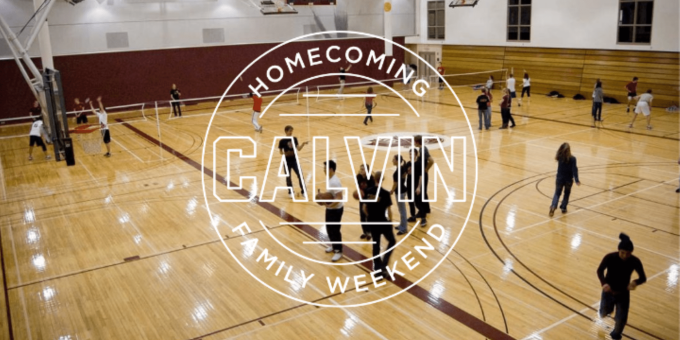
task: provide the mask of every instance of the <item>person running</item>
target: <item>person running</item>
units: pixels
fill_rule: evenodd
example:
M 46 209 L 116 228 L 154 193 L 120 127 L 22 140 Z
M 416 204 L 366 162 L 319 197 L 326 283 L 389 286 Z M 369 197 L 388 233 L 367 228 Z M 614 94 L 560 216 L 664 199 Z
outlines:
M 85 110 L 85 106 L 80 102 L 79 98 L 75 98 L 74 100 L 75 106 L 74 104 L 74 108 L 76 119 L 76 124 L 78 125 L 83 124 L 87 124 L 88 122 L 87 115 L 87 111 Z M 89 102 L 89 97 L 87 100 L 86 98 L 86 103 Z
M 180 91 L 177 88 L 176 84 L 172 84 L 172 87 L 170 92 L 171 98 L 172 107 L 174 116 L 177 117 L 177 116 L 181 117 L 182 116 L 181 109 L 181 103 L 179 102 L 181 95 Z
M 601 118 L 603 98 L 603 94 L 602 83 L 598 80 L 595 87 L 593 94 L 593 102 L 592 109 L 593 123 L 591 127 L 595 127 L 597 122 L 602 122 Z
M 531 88 L 529 75 L 525 72 L 523 80 L 523 86 L 522 90 L 521 97 L 518 102 L 518 107 L 520 106 L 526 92 L 528 98 L 530 98 L 530 88 Z
M 653 98 L 651 89 L 648 89 L 645 93 L 639 96 L 633 98 L 637 100 L 637 103 L 631 123 L 629 124 L 629 128 L 633 128 L 636 119 L 638 114 L 641 113 L 646 117 L 647 125 L 647 129 L 650 130 L 652 129 L 651 122 L 651 109 Z
M 513 74 L 510 74 L 509 77 L 506 82 L 506 86 L 509 91 L 511 100 L 512 103 L 512 99 L 516 98 L 515 86 L 516 82 L 516 81 Z
M 478 130 L 482 130 L 483 122 L 488 131 L 490 127 L 490 122 L 488 113 L 489 99 L 486 92 L 486 87 L 481 89 L 482 94 L 477 98 L 476 102 L 478 106 L 479 126 Z
M 510 128 L 514 128 L 516 125 L 514 120 L 510 112 L 510 108 L 511 100 L 508 89 L 504 88 L 502 91 L 503 96 L 500 104 L 502 119 L 502 125 L 500 129 L 508 129 L 508 123 L 512 121 Z
M 280 154 L 285 156 L 285 160 L 288 171 L 288 175 L 286 179 L 287 186 L 290 188 L 290 195 L 294 196 L 292 180 L 292 173 L 295 172 L 298 178 L 301 190 L 300 195 L 305 196 L 304 178 L 301 172 L 296 156 L 296 151 L 301 151 L 305 145 L 309 143 L 307 141 L 301 144 L 298 143 L 298 139 L 292 135 L 294 130 L 293 126 L 289 125 L 284 128 L 286 136 L 291 138 L 284 138 L 280 140 L 279 145 Z
M 376 199 L 376 201 L 366 203 L 363 208 L 368 220 L 371 224 L 371 233 L 374 241 L 372 249 L 373 263 L 373 271 L 380 271 L 385 273 L 392 253 L 392 249 L 396 244 L 396 240 L 391 226 L 392 216 L 391 206 L 392 204 L 390 193 L 379 185 L 382 178 L 382 172 L 378 172 L 369 180 L 374 182 L 373 186 L 367 190 L 366 194 L 369 199 Z M 382 258 L 379 256 L 381 251 L 381 236 L 384 236 L 388 242 L 386 251 Z
M 318 189 L 317 198 L 331 199 L 338 200 L 337 202 L 324 202 L 319 204 L 326 206 L 325 219 L 326 225 L 326 229 L 331 245 L 325 250 L 327 254 L 333 252 L 332 262 L 336 262 L 341 259 L 343 250 L 341 228 L 341 222 L 344 209 L 342 184 L 336 174 L 336 164 L 332 159 L 327 162 L 323 162 L 324 168 L 324 172 L 328 177 L 328 183 L 329 191 L 323 193 Z
M 405 163 L 401 155 L 396 154 L 393 158 L 392 162 L 395 167 L 395 170 L 393 174 L 393 184 L 390 193 L 395 195 L 395 197 L 400 215 L 400 223 L 396 228 L 398 231 L 397 235 L 402 235 L 407 233 L 408 229 L 406 206 L 405 202 L 407 193 L 406 181 L 408 170 L 405 166 Z
M 631 102 L 633 98 L 637 97 L 637 92 L 638 77 L 634 77 L 631 82 L 628 83 L 625 87 L 628 93 L 627 98 L 628 96 L 627 113 L 629 113 L 630 112 L 630 108 Z
M 102 97 L 98 95 L 97 100 L 99 107 L 99 112 L 95 110 L 94 105 L 93 107 L 92 101 L 89 102 L 91 110 L 94 114 L 98 116 L 100 128 L 100 131 L 102 135 L 103 141 L 106 147 L 107 153 L 103 156 L 107 157 L 111 157 L 110 148 L 110 134 L 108 124 L 108 117 L 106 112 L 102 103 Z
M 262 133 L 263 129 L 263 126 L 259 125 L 258 122 L 259 116 L 261 112 L 261 108 L 263 100 L 261 96 L 253 94 L 254 93 L 249 93 L 248 97 L 252 98 L 253 100 L 253 104 L 252 123 L 254 127 L 256 132 Z
M 445 69 L 440 61 L 438 64 L 437 71 L 439 75 L 439 90 L 443 90 L 444 86 L 444 80 L 443 76 L 445 75 Z
M 372 110 L 375 106 L 374 100 L 375 98 L 376 97 L 372 96 L 374 91 L 372 87 L 367 88 L 367 96 L 363 99 L 365 99 L 364 105 L 367 110 L 367 115 L 365 119 L 364 120 L 364 125 L 367 125 L 367 121 L 370 119 L 373 123 L 373 119 L 371 115 Z
M 556 188 L 550 209 L 549 216 L 552 217 L 556 208 L 563 190 L 564 190 L 564 197 L 560 206 L 562 213 L 566 213 L 572 186 L 573 186 L 574 180 L 579 187 L 581 184 L 578 176 L 577 159 L 571 154 L 570 145 L 567 143 L 563 143 L 557 151 L 555 159 L 558 163 L 558 166 L 556 180 Z
M 361 195 L 358 195 L 366 199 L 366 191 L 373 187 L 373 183 L 372 179 L 375 175 L 371 173 L 367 165 L 364 164 L 360 166 L 359 172 L 356 176 L 357 183 L 358 183 Z M 371 236 L 371 232 L 370 225 L 366 224 L 367 222 L 367 216 L 364 212 L 365 203 L 360 201 L 359 204 L 360 219 L 362 230 L 362 235 L 359 237 L 362 239 L 366 239 L 370 240 Z M 372 174 L 369 179 L 368 174 Z
M 422 136 L 416 135 L 414 138 L 415 146 L 419 149 L 418 156 L 414 164 L 415 173 L 414 178 L 416 187 L 414 200 L 418 211 L 417 215 L 415 216 L 421 218 L 421 227 L 425 227 L 427 224 L 427 216 L 431 211 L 429 202 L 427 200 L 429 199 L 428 194 L 429 170 L 434 164 L 434 160 L 430 155 L 428 148 L 422 144 Z
M 43 123 L 41 115 L 34 118 L 29 135 L 30 140 L 29 143 L 29 161 L 33 160 L 32 154 L 34 145 L 41 147 L 47 161 L 52 158 L 47 153 L 47 149 L 45 144 L 42 138 Z
M 34 101 L 33 105 L 29 110 L 29 117 L 33 117 L 31 118 L 38 117 L 42 117 L 42 110 L 40 105 L 38 101 Z
M 622 333 L 627 321 L 630 304 L 630 292 L 646 282 L 646 277 L 641 260 L 632 254 L 634 246 L 628 235 L 621 233 L 619 236 L 620 242 L 618 246 L 618 251 L 610 253 L 605 256 L 597 269 L 597 273 L 602 289 L 599 313 L 600 318 L 603 318 L 610 314 L 616 309 L 615 320 L 615 325 L 610 334 L 612 340 L 622 339 Z M 631 281 L 632 271 L 636 271 L 639 277 L 635 280 Z
M 493 76 L 494 75 L 490 75 L 488 80 L 487 81 L 485 85 L 486 88 L 488 93 L 491 93 L 491 90 L 494 88 L 495 84 L 495 80 Z
M 340 66 L 339 73 L 341 73 L 340 77 L 339 75 L 339 84 L 340 86 L 338 92 L 339 95 L 343 93 L 345 82 L 346 78 L 344 74 L 351 69 L 352 65 L 349 65 L 346 69 Z

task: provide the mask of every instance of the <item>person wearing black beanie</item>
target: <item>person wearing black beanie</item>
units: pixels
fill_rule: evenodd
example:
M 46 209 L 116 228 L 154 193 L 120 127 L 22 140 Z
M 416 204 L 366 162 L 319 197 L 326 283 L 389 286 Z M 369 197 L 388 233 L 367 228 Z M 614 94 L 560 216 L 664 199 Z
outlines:
M 646 277 L 642 263 L 638 258 L 632 255 L 634 246 L 628 235 L 621 233 L 619 236 L 620 242 L 618 246 L 618 252 L 609 253 L 603 259 L 597 270 L 597 274 L 602 287 L 602 293 L 599 312 L 600 317 L 603 318 L 612 313 L 616 307 L 615 326 L 610 334 L 612 339 L 616 340 L 622 338 L 622 333 L 627 321 L 628 314 L 630 303 L 630 291 L 635 290 L 637 286 L 646 282 Z M 636 271 L 638 275 L 638 279 L 631 281 L 632 271 Z

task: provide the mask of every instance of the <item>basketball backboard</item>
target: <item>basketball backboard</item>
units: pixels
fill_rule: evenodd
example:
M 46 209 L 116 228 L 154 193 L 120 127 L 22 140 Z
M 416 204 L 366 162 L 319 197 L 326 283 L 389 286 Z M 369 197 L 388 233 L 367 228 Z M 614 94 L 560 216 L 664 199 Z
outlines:
M 477 4 L 479 0 L 453 0 L 449 5 L 449 7 L 453 8 L 458 7 L 473 7 Z

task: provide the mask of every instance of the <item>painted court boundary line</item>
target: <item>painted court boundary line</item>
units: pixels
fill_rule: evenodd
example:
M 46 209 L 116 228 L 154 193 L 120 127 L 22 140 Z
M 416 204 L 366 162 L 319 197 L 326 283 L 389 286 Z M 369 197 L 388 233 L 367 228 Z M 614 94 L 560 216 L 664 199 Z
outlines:
M 430 292 L 418 285 L 413 285 L 407 292 L 445 314 L 489 339 L 514 340 L 510 335 L 501 331 L 445 300 L 431 294 Z M 125 127 L 133 131 L 146 140 L 158 146 L 191 166 L 227 186 L 227 181 L 223 176 L 216 174 L 213 170 L 206 168 L 202 168 L 201 164 L 169 146 L 160 142 L 156 139 L 126 122 L 120 119 L 116 119 Z M 310 236 L 320 241 L 325 240 L 326 236 L 318 230 L 306 224 L 302 221 L 270 203 L 266 202 L 255 201 L 256 204 L 270 212 L 289 222 L 294 222 L 296 227 Z M 364 256 L 351 248 L 345 247 L 344 255 L 354 261 L 365 260 Z M 394 284 L 402 289 L 412 286 L 412 282 L 402 277 L 396 277 Z M 235 191 L 245 197 L 250 197 L 249 192 L 243 189 L 235 190 Z M 370 271 L 370 264 L 368 261 L 361 264 Z

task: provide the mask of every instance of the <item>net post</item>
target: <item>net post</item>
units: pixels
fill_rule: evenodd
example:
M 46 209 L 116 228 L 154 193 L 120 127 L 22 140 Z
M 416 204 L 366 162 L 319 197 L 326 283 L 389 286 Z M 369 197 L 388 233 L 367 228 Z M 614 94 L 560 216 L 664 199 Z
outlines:
M 160 122 L 160 117 L 159 115 L 157 101 L 154 102 L 155 106 L 155 112 L 157 124 L 157 132 L 159 140 L 159 142 L 161 137 Z
M 305 86 L 306 99 L 307 123 L 308 136 L 308 140 L 310 139 L 311 135 L 310 122 L 310 118 L 309 113 L 310 115 L 309 95 L 308 86 Z M 318 90 L 318 85 L 317 88 Z M 318 100 L 318 95 L 317 98 Z
M 147 119 L 145 113 L 145 103 L 142 103 L 142 106 L 141 111 L 144 121 L 148 120 Z

